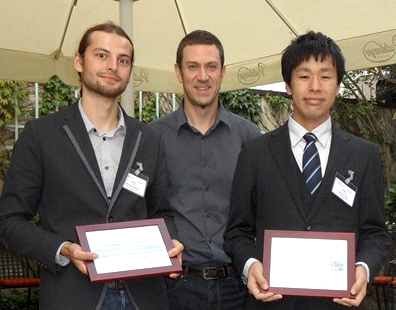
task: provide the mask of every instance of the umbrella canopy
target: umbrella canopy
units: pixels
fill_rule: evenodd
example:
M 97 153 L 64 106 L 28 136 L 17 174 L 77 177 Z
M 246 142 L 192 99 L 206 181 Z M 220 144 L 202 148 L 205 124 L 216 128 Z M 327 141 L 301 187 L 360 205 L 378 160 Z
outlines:
M 176 77 L 173 69 L 177 45 L 184 35 L 196 29 L 205 29 L 217 35 L 224 45 L 227 71 L 222 91 L 239 89 L 281 81 L 280 55 L 291 39 L 310 30 L 323 32 L 338 42 L 344 53 L 348 70 L 379 66 L 396 63 L 396 2 L 392 0 L 292 0 L 134 0 L 130 16 L 133 27 L 132 35 L 136 53 L 133 81 L 134 90 L 169 92 L 181 92 L 181 86 Z M 72 60 L 83 32 L 92 25 L 111 20 L 119 24 L 120 2 L 112 0 L 14 0 L 2 2 L 0 24 L 0 79 L 42 82 L 57 74 L 66 84 L 79 85 L 78 77 L 73 68 Z

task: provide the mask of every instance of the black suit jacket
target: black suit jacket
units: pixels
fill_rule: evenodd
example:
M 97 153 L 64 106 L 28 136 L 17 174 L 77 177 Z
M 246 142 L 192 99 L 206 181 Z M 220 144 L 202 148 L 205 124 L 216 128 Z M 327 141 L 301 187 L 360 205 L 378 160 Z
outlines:
M 75 226 L 89 224 L 124 221 L 163 217 L 172 237 L 176 238 L 176 231 L 173 221 L 173 216 L 164 192 L 166 184 L 164 155 L 160 135 L 144 124 L 124 114 L 126 127 L 126 135 L 112 195 L 110 202 L 106 194 L 95 154 L 77 105 L 77 103 L 58 113 L 27 123 L 14 148 L 11 165 L 7 174 L 0 203 L 0 237 L 8 247 L 37 261 L 42 267 L 40 289 L 40 309 L 45 310 L 61 309 L 86 310 L 99 308 L 107 287 L 107 284 L 90 284 L 88 277 L 81 274 L 72 263 L 63 268 L 55 264 L 55 255 L 61 243 L 67 240 L 78 243 Z M 126 281 L 128 290 L 138 309 L 167 309 L 166 290 L 162 277 Z M 150 178 L 144 199 L 123 188 L 127 174 L 138 169 L 136 162 L 141 162 L 144 169 L 143 173 Z M 40 213 L 41 227 L 33 225 L 28 221 L 36 212 Z
M 378 146 L 342 131 L 333 124 L 331 147 L 327 166 L 321 187 L 311 207 L 307 208 L 309 197 L 303 183 L 301 174 L 292 152 L 287 123 L 280 128 L 246 143 L 240 154 L 234 178 L 231 201 L 229 222 L 225 234 L 225 249 L 232 257 L 237 270 L 241 274 L 246 261 L 251 257 L 263 261 L 263 233 L 265 229 L 306 231 L 351 232 L 356 233 L 356 261 L 367 263 L 371 276 L 375 275 L 380 269 L 385 259 L 390 243 L 390 237 L 384 225 L 383 179 Z M 250 295 L 247 301 L 246 309 L 283 309 L 339 309 L 331 299 L 318 299 L 314 298 L 304 299 L 286 297 L 282 300 L 265 304 L 257 301 Z M 353 184 L 358 188 L 352 208 L 332 193 L 332 187 L 337 172 L 348 178 L 348 170 L 354 171 Z

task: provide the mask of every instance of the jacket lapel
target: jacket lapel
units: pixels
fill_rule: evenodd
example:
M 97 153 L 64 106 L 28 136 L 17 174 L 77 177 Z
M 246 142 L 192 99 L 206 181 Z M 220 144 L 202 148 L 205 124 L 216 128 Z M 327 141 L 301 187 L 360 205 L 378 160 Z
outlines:
M 332 189 L 335 178 L 337 172 L 340 172 L 342 167 L 345 167 L 347 161 L 350 155 L 351 150 L 348 145 L 350 138 L 346 135 L 334 124 L 332 124 L 332 138 L 330 151 L 327 165 L 324 177 L 318 195 L 316 199 L 309 215 L 308 220 L 315 216 L 315 215 L 320 209 L 332 193 Z
M 291 145 L 287 122 L 283 126 L 279 128 L 280 129 L 269 133 L 271 135 L 271 139 L 274 139 L 269 144 L 269 148 L 276 163 L 280 174 L 284 181 L 287 185 L 287 189 L 290 193 L 298 210 L 303 218 L 307 217 L 306 216 L 300 189 L 300 178 L 298 166 L 295 160 L 295 158 L 291 149 Z
M 63 127 L 66 133 L 74 146 L 75 149 L 98 188 L 106 202 L 108 203 L 108 199 L 105 190 L 102 178 L 94 151 L 81 115 L 78 109 L 78 103 L 76 102 L 65 111 L 65 124 Z
M 123 110 L 125 120 L 126 128 L 126 134 L 124 142 L 121 156 L 114 185 L 109 210 L 112 208 L 124 184 L 128 174 L 131 170 L 133 164 L 140 144 L 142 133 L 139 129 L 138 122 L 126 115 L 126 114 Z
M 75 148 L 79 156 L 101 193 L 106 202 L 110 204 L 109 211 L 110 211 L 115 202 L 128 174 L 130 171 L 137 152 L 142 134 L 138 127 L 138 123 L 131 118 L 130 119 L 123 110 L 126 127 L 126 136 L 123 144 L 123 148 L 113 189 L 113 193 L 110 202 L 109 202 L 94 151 L 81 115 L 78 109 L 78 103 L 74 103 L 69 109 L 65 111 L 65 124 L 63 127 L 65 131 Z

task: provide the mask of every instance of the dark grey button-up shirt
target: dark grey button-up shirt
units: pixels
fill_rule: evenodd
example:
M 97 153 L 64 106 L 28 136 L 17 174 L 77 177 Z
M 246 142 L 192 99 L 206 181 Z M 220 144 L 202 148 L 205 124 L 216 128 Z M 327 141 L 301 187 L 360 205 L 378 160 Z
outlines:
M 167 172 L 169 181 L 168 192 L 169 199 L 174 211 L 175 221 L 181 242 L 186 246 L 183 255 L 183 263 L 198 266 L 205 266 L 220 263 L 229 263 L 232 259 L 223 251 L 223 235 L 228 217 L 229 207 L 229 201 L 233 175 L 237 160 L 243 141 L 260 135 L 260 131 L 257 126 L 243 118 L 225 110 L 220 103 L 218 114 L 214 124 L 204 136 L 189 124 L 184 112 L 182 103 L 176 111 L 149 124 L 163 134 L 167 164 Z

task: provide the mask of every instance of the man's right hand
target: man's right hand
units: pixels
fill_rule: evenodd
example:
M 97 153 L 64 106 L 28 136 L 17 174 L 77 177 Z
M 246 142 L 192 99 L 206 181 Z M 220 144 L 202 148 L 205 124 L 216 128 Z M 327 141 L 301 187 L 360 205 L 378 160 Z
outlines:
M 84 252 L 79 244 L 68 242 L 66 242 L 62 247 L 60 253 L 61 254 L 66 257 L 70 259 L 70 260 L 77 268 L 82 274 L 88 274 L 88 272 L 85 261 L 91 261 L 99 257 L 96 253 L 88 252 Z
M 282 299 L 283 296 L 279 294 L 275 294 L 271 292 L 268 292 L 268 284 L 267 280 L 263 277 L 263 265 L 259 262 L 254 262 L 250 267 L 248 273 L 248 284 L 247 286 L 250 294 L 252 294 L 256 299 L 261 301 L 266 302 Z

